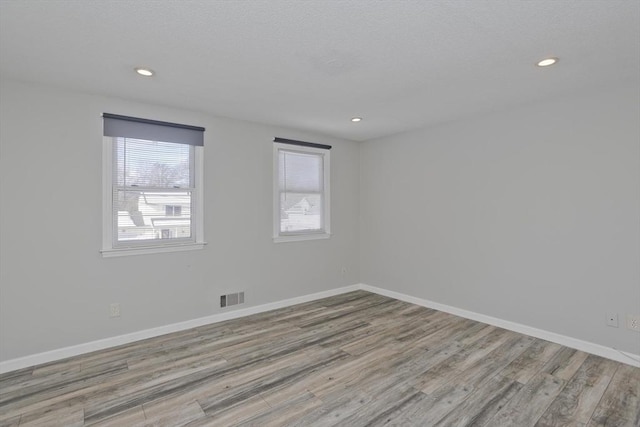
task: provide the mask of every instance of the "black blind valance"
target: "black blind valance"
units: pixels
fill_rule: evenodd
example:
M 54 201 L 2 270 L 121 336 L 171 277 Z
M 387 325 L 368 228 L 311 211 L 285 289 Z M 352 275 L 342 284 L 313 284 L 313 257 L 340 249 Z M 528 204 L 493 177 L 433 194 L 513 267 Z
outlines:
M 204 146 L 204 135 L 205 128 L 201 127 L 166 122 L 125 116 L 107 113 L 103 113 L 104 136 L 131 138 L 185 144 L 196 146 Z
M 330 150 L 333 146 L 321 144 L 301 141 L 282 138 L 276 137 L 275 136 L 273 142 L 294 145 L 324 149 Z

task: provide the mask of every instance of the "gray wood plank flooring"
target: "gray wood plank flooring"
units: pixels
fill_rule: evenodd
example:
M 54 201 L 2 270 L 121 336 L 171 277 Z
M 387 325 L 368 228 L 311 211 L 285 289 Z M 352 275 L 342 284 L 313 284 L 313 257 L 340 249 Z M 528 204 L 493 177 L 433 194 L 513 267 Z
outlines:
M 246 317 L 205 326 L 0 375 L 0 426 L 418 426 L 617 426 L 640 427 L 640 369 L 535 338 L 367 292 L 359 291 Z

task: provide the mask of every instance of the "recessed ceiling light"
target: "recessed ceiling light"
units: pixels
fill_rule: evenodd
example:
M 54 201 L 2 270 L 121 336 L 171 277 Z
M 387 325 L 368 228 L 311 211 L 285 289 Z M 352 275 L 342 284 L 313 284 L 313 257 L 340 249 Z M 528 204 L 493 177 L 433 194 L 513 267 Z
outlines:
M 551 57 L 550 58 L 546 58 L 538 62 L 537 65 L 539 67 L 545 67 L 553 65 L 557 63 L 558 59 L 559 58 Z
M 351 121 L 355 123 L 355 122 L 359 122 L 363 120 L 362 119 L 361 117 L 354 117 L 350 119 L 352 120 Z
M 154 71 L 150 69 L 146 68 L 139 67 L 135 68 L 135 70 L 138 74 L 146 77 L 150 77 L 154 75 Z

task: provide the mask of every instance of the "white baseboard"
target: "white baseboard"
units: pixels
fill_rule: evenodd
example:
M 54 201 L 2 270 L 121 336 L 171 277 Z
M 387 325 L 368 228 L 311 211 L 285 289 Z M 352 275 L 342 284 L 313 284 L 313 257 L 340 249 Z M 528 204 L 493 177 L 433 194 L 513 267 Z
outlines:
M 548 331 L 470 311 L 447 305 L 372 286 L 364 284 L 360 284 L 359 289 L 418 305 L 452 314 L 458 316 L 488 324 L 527 335 L 542 339 L 575 349 L 596 355 L 633 366 L 640 367 L 640 355 L 626 353 L 616 349 L 585 341 Z
M 181 331 L 200 326 L 247 316 L 324 298 L 361 289 L 358 284 L 344 287 L 265 304 L 226 312 L 163 326 L 81 344 L 0 362 L 0 374 L 28 367 L 58 360 L 129 343 L 170 333 Z
M 357 290 L 363 290 L 407 302 L 488 324 L 549 341 L 640 368 L 640 355 L 630 354 L 608 347 L 501 319 L 443 304 L 364 284 L 358 284 L 251 307 L 244 308 L 132 333 L 108 338 L 0 362 L 0 374 L 16 370 L 125 344 L 174 332 L 214 323 L 238 318 L 316 300 Z

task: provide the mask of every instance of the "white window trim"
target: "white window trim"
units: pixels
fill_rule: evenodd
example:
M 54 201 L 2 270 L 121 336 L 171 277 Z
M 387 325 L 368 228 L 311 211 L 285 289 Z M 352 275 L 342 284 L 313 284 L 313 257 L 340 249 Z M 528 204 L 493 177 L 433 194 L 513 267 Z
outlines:
M 113 234 L 114 230 L 113 221 L 113 166 L 114 138 L 107 136 L 103 138 L 102 165 L 102 204 L 103 208 L 102 235 L 102 246 L 101 253 L 103 257 L 113 257 L 161 253 L 202 249 L 207 244 L 204 240 L 203 177 L 203 147 L 194 146 L 194 163 L 195 195 L 192 208 L 195 214 L 194 225 L 195 241 L 187 243 L 166 243 L 150 246 L 124 247 L 118 248 L 113 246 Z
M 274 243 L 294 242 L 300 241 L 326 239 L 331 238 L 330 217 L 330 150 L 279 143 L 273 143 L 273 239 Z M 279 176 L 279 150 L 293 151 L 323 155 L 323 220 L 324 230 L 320 231 L 308 231 L 294 232 L 283 234 L 280 233 L 280 199 Z

